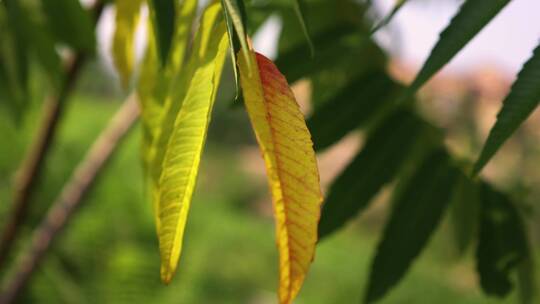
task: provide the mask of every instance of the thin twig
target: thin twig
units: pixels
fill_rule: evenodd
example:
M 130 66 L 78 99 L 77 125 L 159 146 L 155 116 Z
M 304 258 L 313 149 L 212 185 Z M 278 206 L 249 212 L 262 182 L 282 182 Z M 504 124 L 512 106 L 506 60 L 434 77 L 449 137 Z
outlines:
M 77 53 L 66 65 L 65 81 L 58 95 L 47 99 L 44 104 L 44 117 L 42 123 L 38 129 L 38 133 L 26 159 L 21 165 L 14 188 L 14 196 L 12 204 L 12 210 L 0 238 L 0 269 L 7 260 L 11 249 L 19 231 L 20 225 L 24 222 L 33 192 L 38 180 L 44 166 L 45 160 L 52 144 L 63 112 L 65 102 L 70 94 L 79 75 L 82 67 L 87 60 L 87 55 L 83 53 Z M 94 13 L 94 18 L 96 25 L 104 7 L 103 1 L 97 1 L 93 9 Z
M 134 124 L 139 114 L 136 98 L 132 95 L 117 112 L 109 124 L 102 132 L 90 149 L 84 159 L 76 168 L 71 178 L 49 210 L 45 219 L 34 231 L 31 245 L 24 253 L 20 262 L 6 282 L 5 288 L 0 295 L 0 304 L 10 304 L 15 302 L 34 271 L 45 255 L 53 240 L 59 233 L 80 205 L 84 196 L 90 189 L 122 139 Z

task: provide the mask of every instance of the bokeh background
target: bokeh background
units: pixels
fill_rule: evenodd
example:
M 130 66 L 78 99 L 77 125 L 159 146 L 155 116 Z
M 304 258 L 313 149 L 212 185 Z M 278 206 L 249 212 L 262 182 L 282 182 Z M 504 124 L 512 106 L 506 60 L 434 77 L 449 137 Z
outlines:
M 159 257 L 151 205 L 145 190 L 140 155 L 140 131 L 138 126 L 132 131 L 83 203 L 34 276 L 20 303 L 275 303 L 277 282 L 277 261 L 271 203 L 266 184 L 263 163 L 243 108 L 230 105 L 234 87 L 230 65 L 226 70 L 212 120 L 199 178 L 188 222 L 183 253 L 177 275 L 170 286 L 161 285 L 159 278 Z M 423 116 L 446 131 L 446 142 L 455 155 L 465 159 L 474 159 L 478 154 L 502 101 L 520 66 L 530 54 L 540 35 L 540 22 L 534 12 L 540 11 L 540 3 L 535 0 L 516 0 L 441 73 L 419 92 Z M 110 40 L 113 29 L 114 10 L 108 9 L 99 25 L 100 56 L 86 68 L 70 102 L 58 136 L 32 204 L 31 216 L 25 225 L 16 249 L 23 250 L 28 242 L 30 234 L 70 176 L 73 169 L 126 96 L 120 88 L 109 57 Z M 388 211 L 388 191 L 382 191 L 370 208 L 344 229 L 319 243 L 315 261 L 296 303 L 360 303 L 371 263 Z M 489 298 L 480 293 L 472 252 L 459 257 L 448 215 L 405 278 L 381 303 L 517 303 L 516 292 L 504 300 Z M 439 32 L 458 8 L 460 1 L 416 0 L 405 6 L 390 25 L 377 34 L 377 39 L 392 57 L 388 68 L 395 77 L 407 83 L 412 79 L 434 43 Z M 540 199 L 540 116 L 538 110 L 502 149 L 486 169 L 483 174 L 498 187 L 512 194 L 527 213 L 532 242 L 538 249 L 540 218 L 535 210 Z M 7 118 L 7 113 L 0 107 L 0 224 L 6 216 L 17 171 L 39 122 L 44 91 L 40 81 L 33 81 L 33 102 L 27 117 L 17 125 Z M 323 189 L 362 145 L 362 133 L 358 132 L 319 156 Z M 282 29 L 277 15 L 263 26 L 254 39 L 256 47 L 271 57 L 276 56 L 276 39 Z M 300 81 L 292 85 L 295 94 L 307 114 L 311 97 L 310 82 Z M 374 15 L 385 16 L 394 2 L 386 0 L 379 3 Z

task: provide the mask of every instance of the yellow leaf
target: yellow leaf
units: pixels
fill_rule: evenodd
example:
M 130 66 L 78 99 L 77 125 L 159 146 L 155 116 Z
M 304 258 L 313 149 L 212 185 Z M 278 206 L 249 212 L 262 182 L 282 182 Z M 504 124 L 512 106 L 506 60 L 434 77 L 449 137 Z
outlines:
M 174 93 L 166 101 L 164 111 L 165 115 L 155 141 L 156 153 L 151 166 L 160 166 L 162 170 L 158 182 L 156 199 L 157 217 L 157 226 L 161 257 L 161 279 L 166 283 L 170 282 L 176 270 L 182 247 L 182 241 L 191 199 L 196 182 L 201 155 L 205 140 L 211 112 L 219 84 L 228 45 L 225 25 L 219 3 L 213 3 L 205 10 L 188 64 L 187 70 L 180 74 L 180 79 L 174 85 Z
M 142 4 L 143 0 L 116 0 L 116 27 L 114 35 L 112 48 L 113 60 L 119 74 L 124 89 L 128 87 L 134 64 L 134 40 L 136 28 L 139 20 L 141 4 Z
M 299 107 L 284 77 L 270 60 L 259 54 L 251 53 L 250 58 L 246 58 L 239 52 L 239 64 L 242 90 L 247 110 L 264 158 L 275 212 L 277 245 L 279 252 L 279 299 L 280 303 L 291 303 L 299 291 L 314 256 L 317 239 L 317 227 L 320 216 L 320 209 L 322 201 L 317 164 L 310 135 Z M 251 66 L 256 67 L 257 72 L 249 74 L 247 60 L 251 61 Z

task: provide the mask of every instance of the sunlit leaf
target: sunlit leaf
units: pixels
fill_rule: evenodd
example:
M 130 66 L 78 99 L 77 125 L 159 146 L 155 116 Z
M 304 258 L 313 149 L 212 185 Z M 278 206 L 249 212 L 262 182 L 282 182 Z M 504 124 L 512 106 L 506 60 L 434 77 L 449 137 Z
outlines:
M 317 239 L 317 224 L 319 220 L 322 198 L 319 183 L 319 174 L 310 136 L 302 114 L 287 81 L 270 60 L 259 54 L 252 54 L 247 58 L 239 54 L 241 84 L 247 110 L 265 161 L 268 179 L 274 205 L 278 251 L 280 256 L 279 269 L 280 269 L 279 298 L 280 303 L 291 303 L 299 291 L 314 256 Z M 251 66 L 256 67 L 256 72 L 249 74 L 246 60 L 251 61 Z
M 477 263 L 477 268 L 480 278 L 480 283 L 483 290 L 488 294 L 502 297 L 508 294 L 512 290 L 511 273 L 516 271 L 518 266 L 528 255 L 527 237 L 524 228 L 524 224 L 518 210 L 516 208 L 506 195 L 495 190 L 487 184 L 483 182 L 481 189 L 480 234 L 476 253 Z
M 176 14 L 175 0 L 149 0 L 150 12 L 153 21 L 155 33 L 158 44 L 158 53 L 162 64 L 165 65 L 168 58 L 172 45 L 173 35 L 176 24 L 175 14 Z
M 119 74 L 124 89 L 127 89 L 133 70 L 135 62 L 135 44 L 134 46 L 136 28 L 139 20 L 141 6 L 144 0 L 115 0 L 116 6 L 116 26 L 113 41 L 112 51 L 114 63 Z
M 428 155 L 410 179 L 401 181 L 406 185 L 398 191 L 393 204 L 393 210 L 384 230 L 382 239 L 378 246 L 376 255 L 372 265 L 367 291 L 365 297 L 366 302 L 373 302 L 383 297 L 404 275 L 417 255 L 422 251 L 438 224 L 446 207 L 450 200 L 455 184 L 460 173 L 452 164 L 445 150 L 438 149 Z
M 242 53 L 247 57 L 249 54 L 249 49 L 247 41 L 247 31 L 245 25 L 245 21 L 243 16 L 244 12 L 243 11 L 244 7 L 243 0 L 222 0 L 225 14 L 232 25 L 236 33 L 236 36 L 240 45 Z M 248 69 L 251 73 L 251 63 L 248 62 Z M 236 48 L 233 48 L 234 51 L 237 51 Z
M 141 110 L 141 117 L 143 129 L 143 157 L 146 168 L 150 176 L 150 182 L 155 186 L 159 179 L 164 152 L 156 153 L 157 146 L 164 146 L 171 131 L 175 116 L 171 114 L 168 123 L 168 131 L 163 133 L 163 140 L 157 142 L 157 136 L 161 130 L 164 113 L 165 100 L 171 97 L 175 89 L 174 81 L 184 70 L 184 63 L 188 44 L 191 36 L 192 24 L 196 14 L 198 0 L 186 0 L 178 8 L 177 20 L 182 20 L 175 30 L 172 48 L 169 59 L 165 67 L 161 68 L 157 50 L 157 43 L 150 22 L 148 32 L 148 44 L 145 56 L 143 61 L 137 88 Z M 180 104 L 175 109 L 169 103 L 168 108 L 169 113 L 177 112 Z M 155 165 L 151 166 L 152 160 Z
M 202 152 L 210 119 L 210 115 L 219 84 L 224 61 L 228 46 L 225 23 L 221 18 L 221 7 L 217 2 L 206 8 L 188 64 L 187 70 L 181 74 L 181 78 L 175 89 L 176 93 L 166 100 L 164 113 L 166 113 L 162 123 L 160 133 L 156 139 L 156 150 L 164 151 L 162 163 L 152 163 L 152 166 L 161 166 L 162 170 L 159 178 L 156 209 L 157 226 L 161 257 L 161 276 L 163 281 L 167 283 L 171 280 L 176 270 L 181 252 L 183 236 L 192 195 L 195 187 Z
M 425 63 L 408 90 L 408 94 L 412 94 L 417 90 L 439 70 L 447 63 L 501 11 L 511 0 L 465 0 L 459 11 L 453 18 L 450 23 L 440 35 L 439 39 Z
M 503 102 L 502 108 L 498 114 L 496 123 L 491 130 L 485 145 L 477 162 L 472 173 L 477 175 L 503 144 L 516 130 L 534 110 L 540 102 L 540 44 L 535 50 L 533 55 L 524 65 L 512 87 L 510 92 Z
M 76 49 L 86 51 L 90 53 L 94 53 L 96 41 L 92 19 L 89 14 L 82 6 L 80 0 L 43 0 L 42 3 L 44 11 L 46 14 L 48 23 L 56 37 Z
M 365 145 L 340 176 L 337 177 L 331 186 L 322 211 L 321 220 L 319 224 L 319 239 L 335 231 L 365 208 L 378 191 L 396 176 L 404 161 L 411 157 L 413 147 L 418 141 L 425 126 L 422 121 L 408 111 L 403 110 L 395 113 L 381 123 L 381 125 L 370 134 Z

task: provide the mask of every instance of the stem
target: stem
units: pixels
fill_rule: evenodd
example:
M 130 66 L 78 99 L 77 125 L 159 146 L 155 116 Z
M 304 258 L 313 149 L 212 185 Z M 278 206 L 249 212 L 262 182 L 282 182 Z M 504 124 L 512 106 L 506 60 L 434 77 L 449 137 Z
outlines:
M 101 133 L 87 153 L 86 157 L 80 162 L 62 191 L 49 210 L 46 217 L 34 231 L 31 245 L 24 253 L 20 262 L 6 282 L 5 288 L 0 295 L 0 304 L 10 304 L 15 302 L 34 271 L 44 257 L 53 240 L 59 233 L 80 205 L 85 194 L 89 191 L 109 159 L 138 117 L 138 108 L 136 99 L 133 94 L 117 112 L 108 125 Z
M 87 60 L 87 56 L 83 53 L 77 53 L 67 65 L 65 82 L 57 95 L 46 100 L 44 104 L 44 110 L 45 114 L 41 125 L 38 129 L 38 133 L 26 159 L 21 165 L 20 172 L 14 187 L 14 198 L 12 204 L 13 208 L 0 238 L 0 270 L 7 259 L 10 251 L 19 232 L 20 225 L 24 222 L 36 184 L 44 166 L 45 160 L 52 144 L 62 115 L 65 102 L 70 94 L 79 75 L 82 67 Z M 97 23 L 104 7 L 103 1 L 97 1 L 93 9 L 94 13 L 94 22 Z

